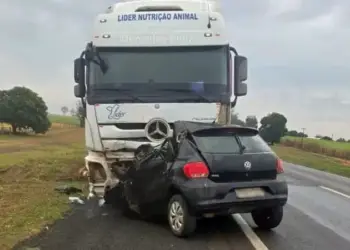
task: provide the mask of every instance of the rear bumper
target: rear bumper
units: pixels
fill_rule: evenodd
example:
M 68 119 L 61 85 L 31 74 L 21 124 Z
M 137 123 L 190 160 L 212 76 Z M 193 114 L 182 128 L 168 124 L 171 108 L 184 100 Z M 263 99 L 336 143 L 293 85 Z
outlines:
M 234 213 L 248 213 L 254 210 L 259 209 L 277 206 L 283 206 L 286 204 L 288 196 L 288 188 L 287 183 L 283 180 L 275 180 L 246 182 L 224 183 L 215 183 L 207 179 L 205 180 L 195 180 L 188 182 L 182 187 L 180 188 L 189 205 L 191 213 L 199 215 L 207 213 L 221 214 Z M 238 198 L 235 193 L 235 189 L 244 188 L 253 188 L 255 187 L 259 187 L 263 189 L 265 193 L 264 197 L 254 198 Z

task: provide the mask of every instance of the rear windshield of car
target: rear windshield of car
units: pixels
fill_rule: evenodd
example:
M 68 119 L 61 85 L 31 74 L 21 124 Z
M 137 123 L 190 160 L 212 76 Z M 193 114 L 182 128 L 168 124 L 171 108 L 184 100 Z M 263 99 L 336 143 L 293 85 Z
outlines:
M 257 153 L 272 152 L 270 148 L 265 141 L 261 138 L 259 134 L 253 133 L 252 132 L 244 133 L 213 131 L 201 132 L 201 131 L 194 134 L 194 138 L 198 147 L 202 152 L 211 153 L 241 153 L 240 149 L 239 140 L 244 147 L 244 153 Z

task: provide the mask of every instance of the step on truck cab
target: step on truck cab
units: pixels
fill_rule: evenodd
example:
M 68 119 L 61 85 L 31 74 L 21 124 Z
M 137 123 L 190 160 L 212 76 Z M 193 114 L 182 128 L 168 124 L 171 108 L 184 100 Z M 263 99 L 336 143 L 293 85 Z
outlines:
M 228 32 L 218 1 L 176 0 L 125 0 L 111 5 L 104 13 L 98 14 L 94 22 L 92 38 L 79 58 L 74 61 L 75 96 L 81 99 L 85 113 L 85 132 L 87 155 L 85 159 L 90 186 L 90 195 L 102 196 L 118 184 L 120 177 L 134 160 L 136 150 L 141 150 L 140 146 L 147 144 L 158 145 L 167 137 L 172 135 L 173 123 L 178 120 L 184 120 L 209 123 L 215 122 L 217 115 L 217 107 L 231 105 L 231 95 L 240 96 L 246 95 L 247 87 L 243 81 L 247 79 L 247 58 L 238 55 L 236 50 L 229 45 Z

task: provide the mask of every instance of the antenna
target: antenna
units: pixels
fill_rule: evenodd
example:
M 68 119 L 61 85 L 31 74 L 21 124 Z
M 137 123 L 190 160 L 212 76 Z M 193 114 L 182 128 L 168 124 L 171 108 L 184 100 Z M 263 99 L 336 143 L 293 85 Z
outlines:
M 211 19 L 209 11 L 210 13 L 210 5 L 208 0 L 206 0 L 207 7 L 208 11 L 208 22 L 207 26 L 209 30 L 211 27 Z

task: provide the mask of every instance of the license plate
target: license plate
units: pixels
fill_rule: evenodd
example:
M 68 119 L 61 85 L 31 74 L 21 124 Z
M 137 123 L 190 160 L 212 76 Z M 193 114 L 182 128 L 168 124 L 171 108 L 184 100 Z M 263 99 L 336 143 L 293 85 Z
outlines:
M 259 188 L 246 188 L 242 189 L 236 189 L 235 191 L 237 198 L 252 198 L 263 197 L 264 195 L 265 194 L 263 189 Z

